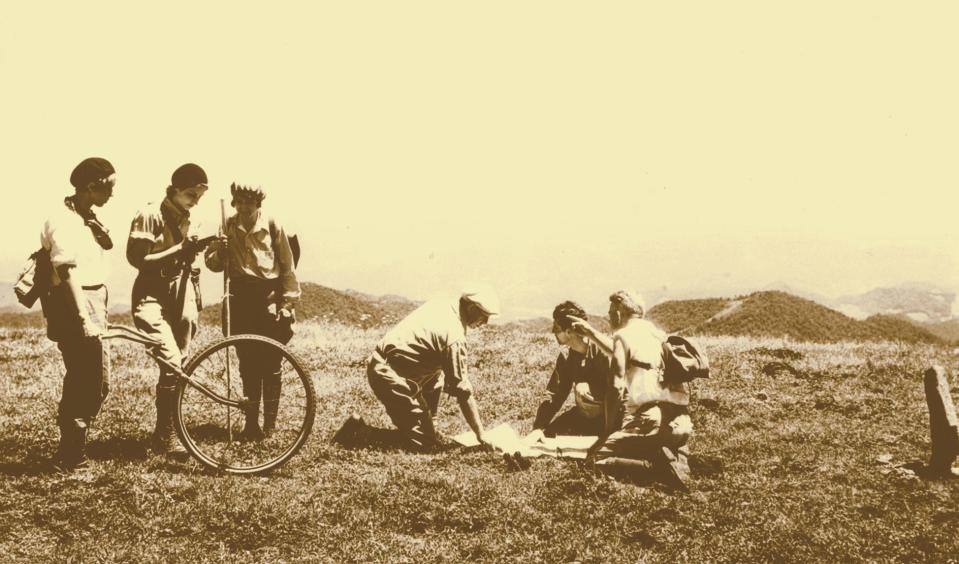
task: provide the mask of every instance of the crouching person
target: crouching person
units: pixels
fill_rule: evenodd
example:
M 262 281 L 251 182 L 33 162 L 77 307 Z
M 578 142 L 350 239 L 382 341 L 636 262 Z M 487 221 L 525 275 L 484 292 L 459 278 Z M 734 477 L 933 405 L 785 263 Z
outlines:
M 467 373 L 467 354 L 466 329 L 483 326 L 491 316 L 499 313 L 498 297 L 491 289 L 468 290 L 456 299 L 438 299 L 427 302 L 411 313 L 384 336 L 370 357 L 367 369 L 368 382 L 376 397 L 384 406 L 390 418 L 402 435 L 402 447 L 417 451 L 427 451 L 437 446 L 439 441 L 431 419 L 436 413 L 441 393 L 445 391 L 456 398 L 465 419 L 481 444 L 487 444 L 479 411 Z M 361 419 L 353 415 L 333 439 L 347 445 L 356 440 L 358 431 L 364 427 Z
M 685 490 L 688 476 L 688 453 L 685 447 L 693 429 L 688 410 L 689 396 L 682 384 L 666 385 L 663 381 L 663 345 L 666 335 L 652 323 L 644 319 L 645 307 L 640 295 L 627 291 L 619 291 L 610 296 L 609 316 L 613 328 L 611 388 L 606 399 L 607 431 L 590 450 L 597 469 L 612 476 L 638 482 L 659 481 L 673 488 Z
M 603 336 L 605 343 L 600 344 L 598 332 L 589 327 L 588 332 L 595 337 L 591 340 L 585 336 L 587 324 L 585 320 L 586 314 L 582 307 L 571 301 L 566 301 L 554 307 L 552 331 L 558 344 L 566 348 L 558 356 L 546 388 L 546 396 L 538 408 L 533 425 L 533 431 L 525 438 L 529 442 L 534 442 L 545 436 L 552 437 L 559 435 L 602 435 L 604 428 L 604 403 L 606 382 L 610 372 L 609 339 Z M 572 390 L 576 404 L 558 417 L 554 418 L 566 401 Z M 573 330 L 573 323 L 582 328 L 580 333 Z
M 237 213 L 227 219 L 222 239 L 212 244 L 205 253 L 205 264 L 215 273 L 229 267 L 230 285 L 231 334 L 258 334 L 286 344 L 293 336 L 294 304 L 300 294 L 290 242 L 286 232 L 276 220 L 265 215 L 261 209 L 265 195 L 261 187 L 242 186 L 234 183 L 231 187 L 232 204 Z M 238 348 L 239 368 L 244 394 L 252 402 L 245 414 L 245 423 L 242 438 L 255 441 L 271 435 L 275 428 L 281 393 L 281 368 L 282 356 L 276 348 L 260 343 L 251 343 Z M 261 397 L 263 405 L 263 426 L 259 422 Z

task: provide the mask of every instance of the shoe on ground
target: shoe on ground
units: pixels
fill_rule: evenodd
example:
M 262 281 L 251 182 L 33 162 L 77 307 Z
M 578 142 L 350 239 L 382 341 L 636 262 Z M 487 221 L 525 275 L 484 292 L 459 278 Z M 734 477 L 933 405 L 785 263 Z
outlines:
M 662 457 L 657 461 L 656 466 L 659 481 L 671 489 L 684 492 L 689 492 L 689 487 L 685 484 L 689 477 L 689 470 L 688 465 L 684 456 L 678 456 L 670 449 L 666 447 L 661 448 Z
M 365 422 L 362 417 L 354 413 L 349 416 L 338 431 L 333 436 L 332 442 L 346 446 L 350 446 L 356 443 L 359 433 L 365 426 Z
M 188 452 L 182 444 L 177 440 L 176 436 L 171 434 L 170 436 L 166 436 L 154 435 L 152 439 L 152 449 L 154 454 L 165 456 L 169 458 L 180 459 L 188 457 Z
M 62 457 L 55 457 L 52 462 L 51 467 L 54 472 L 60 474 L 69 474 L 77 470 L 81 470 L 89 467 L 89 460 L 84 454 L 79 457 L 66 458 Z
M 245 426 L 239 435 L 239 440 L 246 442 L 258 442 L 267 437 L 263 430 L 257 425 Z

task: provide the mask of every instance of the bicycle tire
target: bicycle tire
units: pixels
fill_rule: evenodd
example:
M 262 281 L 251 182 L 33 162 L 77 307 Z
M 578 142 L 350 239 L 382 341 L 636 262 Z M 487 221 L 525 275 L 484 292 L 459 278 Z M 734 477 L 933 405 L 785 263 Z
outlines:
M 286 346 L 270 338 L 249 334 L 241 334 L 217 340 L 189 359 L 183 371 L 186 375 L 221 396 L 235 399 L 243 395 L 237 351 L 244 347 L 257 347 L 256 352 L 273 350 L 280 355 L 282 385 L 277 385 L 279 397 L 276 419 L 278 428 L 270 435 L 257 440 L 244 439 L 235 422 L 245 422 L 245 413 L 237 407 L 229 407 L 201 393 L 182 377 L 177 385 L 175 417 L 174 425 L 180 441 L 191 455 L 203 465 L 215 470 L 235 474 L 256 474 L 270 471 L 286 463 L 302 448 L 312 431 L 316 406 L 315 392 L 311 376 L 304 368 L 302 363 Z M 225 370 L 217 373 L 217 357 L 222 363 L 225 355 Z M 231 350 L 237 357 L 235 372 L 231 371 Z

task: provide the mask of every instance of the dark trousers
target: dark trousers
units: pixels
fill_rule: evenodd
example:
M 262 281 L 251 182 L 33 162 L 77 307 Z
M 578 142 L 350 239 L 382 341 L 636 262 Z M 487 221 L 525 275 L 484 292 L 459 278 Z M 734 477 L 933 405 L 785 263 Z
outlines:
M 434 433 L 432 417 L 437 411 L 443 385 L 443 377 L 435 378 L 421 391 L 415 383 L 397 374 L 389 364 L 375 352 L 369 362 L 367 370 L 368 382 L 376 397 L 384 406 L 392 422 L 400 431 L 411 447 L 421 449 L 429 447 L 434 441 Z
M 97 416 L 109 390 L 109 376 L 110 370 L 109 349 L 106 343 L 97 338 L 84 338 L 78 316 L 73 305 L 73 300 L 65 284 L 54 288 L 49 296 L 45 298 L 44 309 L 48 325 L 48 335 L 57 342 L 65 367 L 62 394 L 58 409 L 57 421 L 61 426 L 70 423 L 77 418 L 89 423 Z M 84 303 L 79 305 L 86 308 L 91 321 L 104 329 L 106 328 L 106 313 L 108 294 L 105 286 L 83 290 Z
M 231 335 L 250 334 L 265 336 L 286 345 L 293 336 L 291 324 L 276 320 L 276 315 L 270 311 L 272 291 L 279 288 L 275 281 L 247 280 L 240 279 L 231 285 L 230 311 L 231 317 Z M 280 393 L 282 356 L 280 351 L 264 343 L 247 343 L 237 347 L 240 376 L 243 383 L 244 395 L 254 403 L 248 416 L 258 417 L 261 396 L 266 416 L 275 419 Z
M 578 406 L 573 406 L 548 424 L 543 431 L 545 436 L 552 437 L 559 435 L 587 436 L 594 435 L 598 436 L 602 433 L 604 420 L 602 416 L 589 418 Z

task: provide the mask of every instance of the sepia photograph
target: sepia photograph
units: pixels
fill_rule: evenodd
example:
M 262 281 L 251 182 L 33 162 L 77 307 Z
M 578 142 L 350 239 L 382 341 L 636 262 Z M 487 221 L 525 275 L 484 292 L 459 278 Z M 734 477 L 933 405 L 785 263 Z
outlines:
M 4 562 L 498 563 L 743 562 L 959 562 L 959 79 L 959 5 L 949 2 L 573 2 L 569 1 L 169 2 L 7 3 L 0 18 L 0 151 L 10 196 L 0 235 L 0 556 Z

